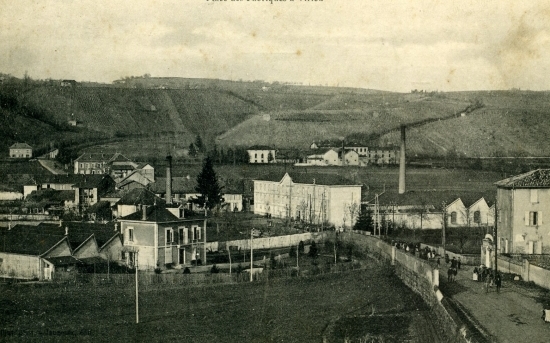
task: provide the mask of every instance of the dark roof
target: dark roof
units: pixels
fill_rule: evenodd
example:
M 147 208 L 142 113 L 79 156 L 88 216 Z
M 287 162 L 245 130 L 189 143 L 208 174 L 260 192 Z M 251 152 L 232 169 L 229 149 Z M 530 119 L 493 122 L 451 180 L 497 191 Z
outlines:
M 338 148 L 318 148 L 320 149 L 315 149 L 313 154 L 309 154 L 308 156 L 319 155 L 323 155 L 328 152 L 332 150 L 338 152 Z
M 195 188 L 197 184 L 195 177 L 172 177 L 172 194 L 196 193 Z M 156 194 L 166 194 L 166 177 L 157 177 L 154 183 L 149 184 L 148 187 Z
M 308 184 L 329 185 L 354 185 L 361 186 L 361 184 L 345 178 L 337 174 L 311 173 L 288 173 L 294 183 Z M 267 174 L 263 176 L 257 178 L 254 180 L 260 180 L 278 182 L 282 180 L 284 176 L 279 173 L 272 174 Z
M 65 228 L 68 228 L 68 237 L 71 245 L 78 244 L 77 247 L 90 237 L 93 234 L 99 247 L 103 246 L 108 241 L 114 236 L 118 236 L 119 232 L 115 230 L 115 223 L 108 223 L 104 224 L 79 222 L 62 222 L 62 225 L 49 223 L 41 223 L 36 227 L 40 232 L 55 235 L 65 235 Z M 13 228 L 15 229 L 20 225 L 17 225 Z
M 112 179 L 109 175 L 105 174 L 102 175 L 98 174 L 92 174 L 90 175 L 85 175 L 85 178 L 83 179 L 79 182 L 73 185 L 73 187 L 78 188 L 98 188 L 101 184 L 102 181 L 107 178 Z
M 49 174 L 47 175 L 36 175 L 34 179 L 34 184 L 48 184 L 46 183 L 55 184 L 68 184 L 72 185 L 83 181 L 86 177 L 86 175 L 80 174 L 73 174 L 59 175 Z
M 26 202 L 40 202 L 45 201 L 49 203 L 57 203 L 69 200 L 75 200 L 75 190 L 63 190 L 45 189 L 41 189 L 37 190 L 31 192 L 27 197 Z
M 0 251 L 10 253 L 22 254 L 39 256 L 45 253 L 67 238 L 63 235 L 54 235 L 39 233 L 30 233 L 25 230 L 23 231 L 19 231 L 12 228 L 11 230 L 2 232 L 2 244 L 0 244 Z
M 10 145 L 10 149 L 32 149 L 32 148 L 29 144 L 25 143 L 14 143 L 11 147 Z
M 50 257 L 46 259 L 55 266 L 63 266 L 79 264 L 82 262 L 76 258 L 72 256 L 59 256 L 57 257 Z
M 117 164 L 112 166 L 111 169 L 114 170 L 132 170 L 136 169 L 133 164 L 128 163 L 124 163 L 122 164 Z
M 499 181 L 495 183 L 496 186 L 502 188 L 550 188 L 550 169 L 539 169 L 518 175 Z
M 201 216 L 185 218 L 178 218 L 174 215 L 168 210 L 164 207 L 156 206 L 152 206 L 147 208 L 146 213 L 146 218 L 144 221 L 142 215 L 142 211 L 138 211 L 125 217 L 119 218 L 119 221 L 125 221 L 123 220 L 134 221 L 157 222 L 157 223 L 164 222 L 170 222 L 187 220 L 192 219 L 205 218 Z
M 155 204 L 164 204 L 165 202 L 164 200 L 156 196 L 154 192 L 145 188 L 136 188 L 131 190 L 127 193 L 123 195 L 117 203 L 121 205 L 147 205 L 151 206 Z
M 269 146 L 263 145 L 255 145 L 250 147 L 246 150 L 273 150 L 275 149 Z
M 463 203 L 467 208 L 483 197 L 487 202 L 490 207 L 491 205 L 487 199 L 494 198 L 494 194 L 489 194 L 478 191 L 451 191 L 427 190 L 425 191 L 408 191 L 403 194 L 400 194 L 396 191 L 387 191 L 379 196 L 379 205 L 386 206 L 393 204 L 401 206 L 432 206 L 437 209 L 441 210 L 444 202 L 446 206 L 460 198 Z M 374 204 L 375 200 L 375 194 L 369 194 L 367 197 L 363 196 L 364 201 Z
M 222 192 L 225 194 L 243 194 L 244 192 L 244 180 L 240 179 L 234 180 L 236 179 L 229 179 L 225 180 L 221 180 L 220 184 L 223 187 Z

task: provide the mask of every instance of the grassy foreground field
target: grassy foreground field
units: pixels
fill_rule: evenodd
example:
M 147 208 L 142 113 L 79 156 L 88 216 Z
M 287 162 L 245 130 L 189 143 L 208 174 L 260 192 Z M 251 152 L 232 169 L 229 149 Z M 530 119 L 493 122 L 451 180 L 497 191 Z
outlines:
M 2 339 L 8 341 L 108 341 L 124 341 L 239 342 L 321 342 L 327 327 L 338 327 L 332 330 L 333 341 L 344 342 L 344 335 L 355 340 L 370 333 L 380 335 L 380 314 L 388 314 L 384 327 L 396 334 L 403 334 L 400 340 L 435 343 L 439 340 L 415 334 L 424 331 L 433 332 L 429 319 L 430 313 L 419 297 L 403 285 L 394 274 L 376 264 L 364 270 L 310 277 L 274 279 L 263 282 L 195 287 L 172 286 L 162 291 L 141 291 L 140 296 L 140 324 L 134 324 L 134 288 L 90 287 L 77 288 L 46 285 L 2 286 L 2 303 L 0 317 Z M 377 316 L 376 320 L 368 321 L 374 307 Z M 418 314 L 426 319 L 420 321 L 424 326 L 418 326 Z

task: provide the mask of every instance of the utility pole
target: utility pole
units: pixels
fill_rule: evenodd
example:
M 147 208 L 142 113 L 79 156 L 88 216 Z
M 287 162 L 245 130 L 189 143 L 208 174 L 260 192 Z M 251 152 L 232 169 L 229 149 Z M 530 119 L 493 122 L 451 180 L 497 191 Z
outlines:
M 296 253 L 297 269 L 299 269 L 299 244 L 297 244 Z
M 494 240 L 495 248 L 494 246 L 495 256 L 495 276 L 498 271 L 498 265 L 497 267 L 498 260 L 497 256 L 498 238 L 497 225 L 498 215 L 497 198 L 495 198 L 495 208 L 494 223 L 494 227 L 495 235 Z
M 445 238 L 446 220 L 446 204 L 444 200 L 442 204 L 442 209 L 443 213 L 442 214 L 443 218 L 442 233 L 442 241 L 443 253 L 443 257 L 445 257 L 445 243 L 446 245 Z
M 250 247 L 250 282 L 254 281 L 253 280 L 253 232 L 254 228 L 251 229 Z
M 136 252 L 134 253 L 135 259 L 135 295 L 136 319 L 136 324 L 139 323 L 139 303 L 138 284 L 138 253 Z

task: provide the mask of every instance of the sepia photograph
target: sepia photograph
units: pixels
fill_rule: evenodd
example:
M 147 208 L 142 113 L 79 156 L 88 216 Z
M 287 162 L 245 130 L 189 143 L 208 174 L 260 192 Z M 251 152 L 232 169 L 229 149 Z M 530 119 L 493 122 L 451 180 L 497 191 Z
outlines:
M 129 342 L 464 343 L 541 343 L 550 341 L 550 4 L 546 1 L 334 0 L 79 0 L 0 0 L 0 342 Z

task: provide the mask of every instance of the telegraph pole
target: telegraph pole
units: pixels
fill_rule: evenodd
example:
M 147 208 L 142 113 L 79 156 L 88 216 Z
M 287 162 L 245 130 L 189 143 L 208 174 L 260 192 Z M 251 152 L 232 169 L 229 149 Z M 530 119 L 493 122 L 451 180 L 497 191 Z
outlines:
M 138 284 L 138 254 L 139 253 L 135 252 L 135 295 L 136 319 L 136 324 L 139 323 L 139 303 Z
M 498 244 L 498 240 L 497 233 L 498 235 L 497 229 L 498 211 L 497 202 L 497 198 L 495 198 L 495 206 L 494 225 L 494 240 L 495 248 L 494 246 L 495 256 L 495 276 L 498 271 L 497 262 L 498 264 L 497 251 Z
M 442 212 L 443 217 L 442 234 L 442 240 L 443 254 L 444 259 L 445 257 L 445 243 L 446 245 L 445 238 L 446 218 L 446 204 L 444 200 L 442 204 L 442 208 L 443 214 Z
M 254 281 L 253 280 L 253 232 L 254 228 L 251 229 L 250 246 L 250 282 Z

